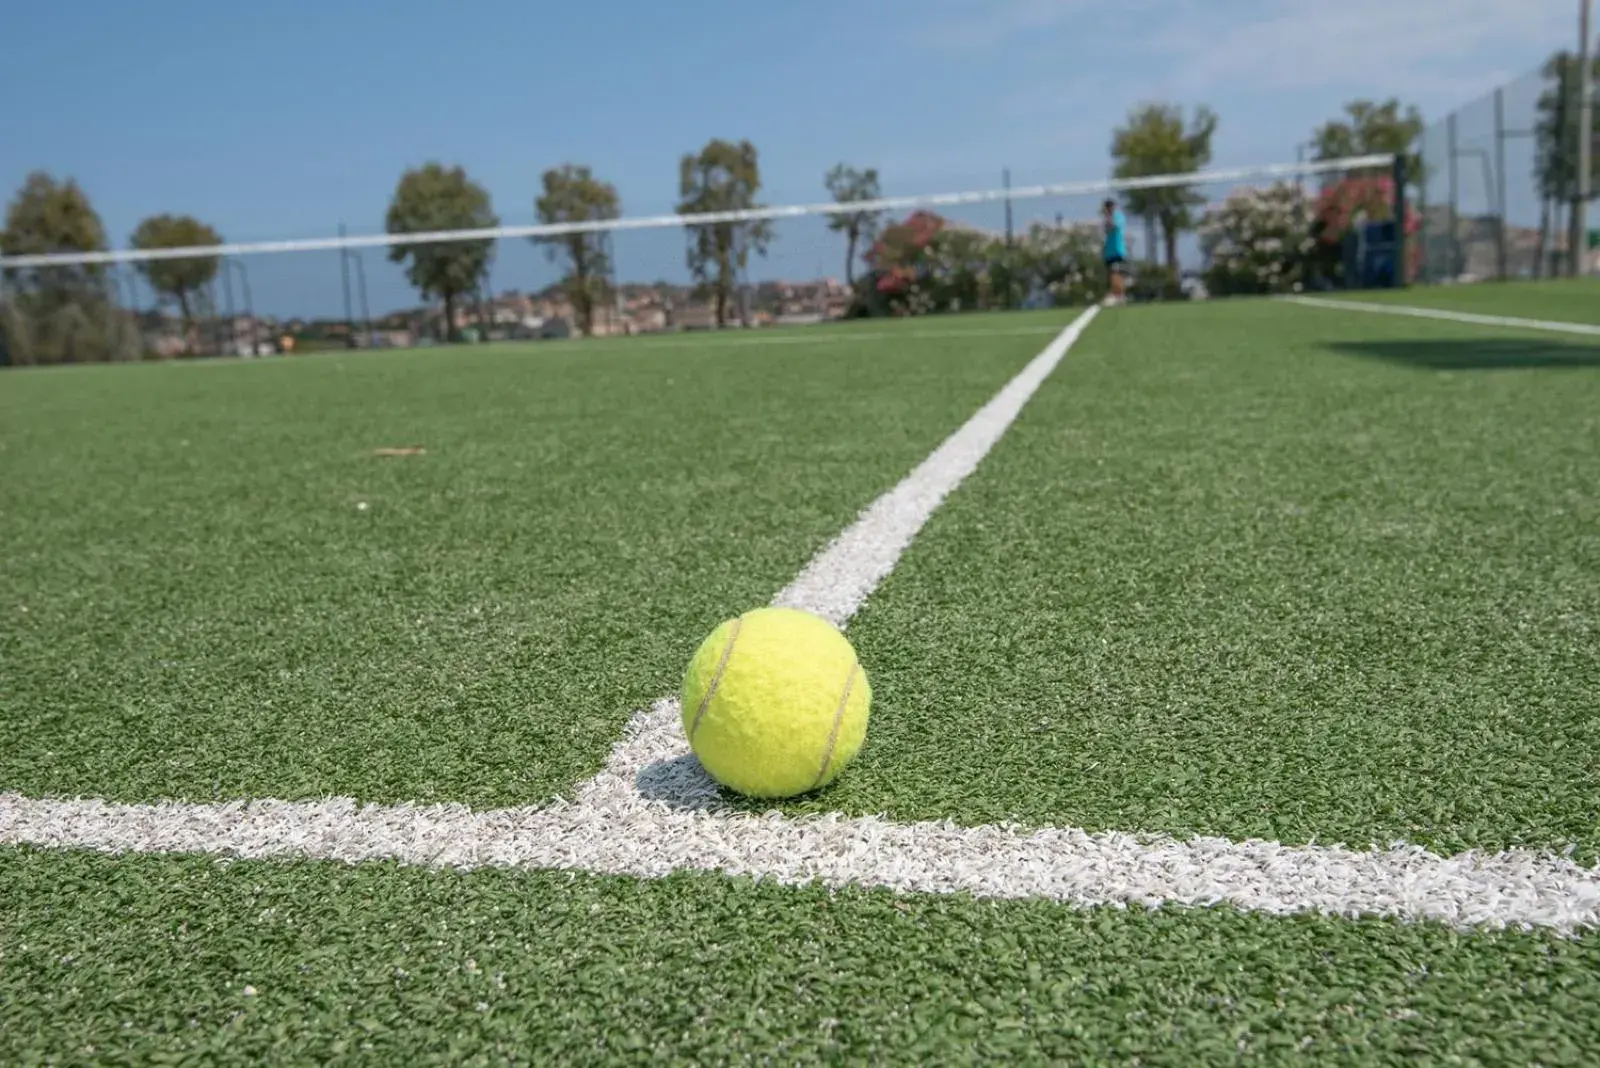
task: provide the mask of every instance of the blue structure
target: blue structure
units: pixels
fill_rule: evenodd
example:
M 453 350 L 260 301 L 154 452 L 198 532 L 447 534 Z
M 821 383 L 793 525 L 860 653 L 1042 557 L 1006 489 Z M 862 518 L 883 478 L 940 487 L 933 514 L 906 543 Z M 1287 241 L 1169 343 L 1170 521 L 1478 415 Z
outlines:
M 1392 288 L 1399 285 L 1398 257 L 1401 251 L 1397 239 L 1397 225 L 1392 221 L 1366 222 L 1352 228 L 1344 240 L 1344 271 L 1346 286 L 1350 288 Z

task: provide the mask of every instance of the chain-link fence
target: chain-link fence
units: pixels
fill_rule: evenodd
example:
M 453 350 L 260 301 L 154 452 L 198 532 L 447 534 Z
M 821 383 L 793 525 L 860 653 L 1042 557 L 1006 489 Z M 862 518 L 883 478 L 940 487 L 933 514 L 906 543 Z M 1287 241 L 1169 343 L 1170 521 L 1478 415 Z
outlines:
M 1596 271 L 1590 236 L 1571 234 L 1572 208 L 1577 193 L 1578 153 L 1582 83 L 1579 60 L 1572 54 L 1557 54 L 1539 68 L 1460 107 L 1425 129 L 1420 148 L 1423 169 L 1416 199 L 1422 218 L 1422 281 L 1439 282 L 1551 277 Z M 1575 266 L 1570 258 L 1575 238 L 1579 259 Z M 1590 128 L 1591 145 L 1597 143 L 1595 127 Z M 1591 181 L 1591 188 L 1600 193 L 1600 181 Z

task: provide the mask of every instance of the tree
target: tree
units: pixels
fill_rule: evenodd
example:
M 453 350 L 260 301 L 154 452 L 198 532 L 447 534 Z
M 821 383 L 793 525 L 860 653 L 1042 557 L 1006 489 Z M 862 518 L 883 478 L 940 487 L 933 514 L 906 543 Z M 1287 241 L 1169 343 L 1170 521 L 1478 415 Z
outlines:
M 585 336 L 593 335 L 594 309 L 606 293 L 606 280 L 612 268 L 605 235 L 598 231 L 580 231 L 533 239 L 536 244 L 543 244 L 551 261 L 565 255 L 569 268 L 562 285 L 577 314 L 579 328 Z M 543 192 L 534 203 L 537 217 L 544 224 L 578 223 L 618 218 L 620 212 L 620 201 L 616 188 L 595 178 L 588 166 L 564 165 L 544 171 L 542 179 Z
M 186 341 L 193 321 L 193 295 L 201 293 L 217 274 L 221 260 L 213 255 L 139 261 L 137 269 L 157 293 L 175 300 L 179 305 Z M 130 237 L 132 247 L 143 250 L 166 249 L 220 245 L 223 240 L 215 229 L 189 216 L 163 214 L 144 218 Z
M 101 264 L 5 268 L 0 293 L 0 326 L 11 363 L 50 363 L 126 357 L 138 352 L 138 330 L 118 309 L 106 290 L 107 272 Z M 31 172 L 8 205 L 0 236 L 0 254 L 15 256 L 103 251 L 107 246 L 104 226 L 85 193 L 73 179 L 59 180 L 43 171 Z
M 59 181 L 45 171 L 31 172 L 8 206 L 4 229 L 0 231 L 0 251 L 9 256 L 101 251 L 107 247 L 104 226 L 87 196 L 74 179 Z M 19 286 L 66 285 L 97 279 L 104 271 L 100 265 L 54 266 L 27 269 L 8 269 L 8 283 Z
M 1218 123 L 1217 115 L 1204 106 L 1197 108 L 1191 123 L 1186 126 L 1181 106 L 1148 103 L 1132 110 L 1125 125 L 1114 132 L 1111 152 L 1115 160 L 1114 177 L 1129 178 L 1188 173 L 1202 168 L 1211 159 L 1211 142 Z M 1179 234 L 1194 226 L 1193 209 L 1205 201 L 1187 184 L 1157 188 L 1128 190 L 1123 197 L 1130 213 L 1160 225 L 1164 242 L 1167 266 L 1174 275 L 1178 273 L 1177 244 Z
M 761 185 L 757 150 L 747 139 L 735 143 L 713 138 L 696 154 L 684 154 L 680 164 L 680 213 L 689 215 L 752 209 L 759 206 L 755 201 Z M 764 256 L 772 234 L 768 220 L 716 222 L 689 226 L 687 264 L 700 290 L 713 296 L 717 325 L 725 323 L 739 273 L 746 268 L 751 250 Z
M 830 170 L 825 177 L 825 185 L 835 201 L 842 204 L 876 200 L 881 197 L 878 173 L 874 168 L 859 170 L 841 163 Z M 858 248 L 871 245 L 877 235 L 882 213 L 871 211 L 858 211 L 830 215 L 828 226 L 832 231 L 845 233 L 847 242 L 846 283 L 854 285 L 854 270 Z
M 1316 160 L 1332 160 L 1367 155 L 1405 155 L 1407 181 L 1420 187 L 1426 179 L 1422 155 L 1416 150 L 1425 126 L 1420 110 L 1414 106 L 1407 106 L 1403 113 L 1398 99 L 1391 98 L 1381 103 L 1362 98 L 1345 104 L 1342 118 L 1330 120 L 1317 128 L 1312 137 Z
M 463 169 L 433 162 L 403 173 L 387 211 L 386 226 L 390 235 L 436 231 L 486 229 L 498 225 L 487 190 L 470 179 Z M 456 298 L 474 292 L 493 259 L 493 242 L 490 238 L 390 246 L 389 259 L 399 264 L 410 260 L 405 273 L 424 298 L 438 297 L 444 301 L 445 339 L 454 336 Z
M 1550 223 L 1553 207 L 1573 202 L 1577 195 L 1578 157 L 1579 93 L 1582 81 L 1579 75 L 1579 57 L 1563 50 L 1551 56 L 1542 68 L 1547 85 L 1536 103 L 1535 142 L 1535 180 L 1541 196 L 1541 222 L 1538 259 L 1541 271 L 1549 239 Z M 1591 190 L 1600 195 L 1600 152 L 1591 153 Z M 1595 57 L 1590 77 L 1600 76 L 1600 57 Z M 1600 109 L 1595 109 L 1593 133 L 1600 133 Z

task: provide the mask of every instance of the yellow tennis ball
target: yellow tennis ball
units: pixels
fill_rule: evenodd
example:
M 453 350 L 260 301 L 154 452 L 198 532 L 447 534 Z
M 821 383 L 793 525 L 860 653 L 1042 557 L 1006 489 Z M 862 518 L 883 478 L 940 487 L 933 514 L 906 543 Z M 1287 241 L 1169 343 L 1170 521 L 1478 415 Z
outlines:
M 713 779 L 734 791 L 759 798 L 782 798 L 806 793 L 832 782 L 855 757 L 865 739 L 871 696 L 869 682 L 848 639 L 826 619 L 795 609 L 762 608 L 723 623 L 700 645 L 685 674 L 682 698 L 682 725 L 694 752 Z

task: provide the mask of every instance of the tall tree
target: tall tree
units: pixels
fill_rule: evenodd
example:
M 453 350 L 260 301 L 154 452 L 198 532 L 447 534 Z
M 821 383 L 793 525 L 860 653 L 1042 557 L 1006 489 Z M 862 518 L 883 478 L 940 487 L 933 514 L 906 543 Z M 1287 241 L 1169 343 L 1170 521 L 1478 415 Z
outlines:
M 845 281 L 853 286 L 858 249 L 871 245 L 875 239 L 879 229 L 882 213 L 873 211 L 852 211 L 830 215 L 828 225 L 831 230 L 844 233 L 847 241 Z M 825 177 L 825 186 L 836 202 L 844 204 L 876 200 L 881 197 L 879 177 L 875 168 L 860 170 L 841 163 L 831 169 Z
M 105 287 L 107 275 L 104 266 L 90 264 L 5 269 L 0 292 L 0 330 L 4 331 L 11 361 L 18 363 L 48 363 L 124 356 L 137 349 L 137 332 L 117 314 Z M 13 256 L 102 251 L 107 245 L 104 227 L 86 194 L 73 179 L 59 180 L 41 170 L 30 173 L 8 205 L 0 235 L 0 253 Z
M 219 272 L 220 260 L 214 256 L 185 256 L 187 257 L 139 261 L 138 270 L 158 294 L 174 299 L 178 303 L 187 339 L 193 320 L 194 296 L 200 294 Z M 186 215 L 162 214 L 144 218 L 130 237 L 132 247 L 143 250 L 168 249 L 220 245 L 223 239 L 212 227 Z
M 1186 126 L 1181 106 L 1149 103 L 1133 109 L 1125 125 L 1113 132 L 1114 177 L 1125 178 L 1183 174 L 1196 171 L 1210 161 L 1212 140 L 1219 118 L 1206 106 L 1197 108 L 1191 122 Z M 1177 244 L 1179 233 L 1194 227 L 1193 209 L 1206 201 L 1188 185 L 1175 185 L 1156 188 L 1128 190 L 1123 197 L 1130 213 L 1160 225 L 1165 247 L 1167 267 L 1176 275 L 1178 271 Z
M 680 164 L 680 214 L 696 214 L 745 210 L 757 207 L 756 197 L 761 185 L 757 150 L 747 139 L 736 143 L 713 138 L 698 153 L 684 154 Z M 767 220 L 750 221 L 726 221 L 689 226 L 687 264 L 700 289 L 713 297 L 717 325 L 725 324 L 735 291 L 739 273 L 745 269 L 751 251 L 764 256 L 771 237 L 771 226 Z
M 1539 263 L 1541 270 L 1548 245 L 1552 212 L 1576 199 L 1578 191 L 1578 137 L 1581 79 L 1579 75 L 1580 60 L 1575 54 L 1564 51 L 1551 55 L 1542 69 L 1547 84 L 1536 103 L 1535 143 L 1535 180 L 1541 196 L 1541 223 L 1539 243 Z M 1600 152 L 1591 154 L 1591 189 L 1600 194 Z M 1595 57 L 1590 78 L 1600 77 L 1600 57 Z M 1593 135 L 1600 134 L 1600 109 L 1595 109 Z
M 492 228 L 498 224 L 488 192 L 469 178 L 463 168 L 431 162 L 403 173 L 387 210 L 386 228 L 392 234 Z M 444 304 L 446 340 L 454 336 L 456 298 L 475 291 L 492 261 L 494 245 L 490 238 L 390 246 L 389 260 L 406 264 L 407 278 L 425 298 L 440 297 Z
M 59 181 L 46 172 L 36 171 L 29 174 L 7 207 L 4 229 L 0 231 L 0 252 L 12 256 L 101 251 L 107 247 L 104 225 L 84 192 L 74 179 Z M 29 270 L 8 270 L 8 283 L 21 286 L 74 283 L 99 277 L 104 272 L 100 265 L 37 267 Z
M 1405 155 L 1408 181 L 1419 186 L 1425 181 L 1425 170 L 1418 142 L 1425 127 L 1421 112 L 1414 105 L 1402 109 L 1399 99 L 1390 98 L 1380 103 L 1361 98 L 1345 104 L 1342 116 L 1316 127 L 1312 139 L 1316 160 L 1330 160 L 1376 154 Z
M 612 267 L 604 234 L 598 231 L 580 231 L 533 239 L 535 243 L 544 245 L 552 262 L 564 256 L 569 267 L 562 286 L 574 308 L 582 332 L 586 337 L 593 333 L 595 307 L 606 295 L 606 281 Z M 546 224 L 578 223 L 618 218 L 620 211 L 620 201 L 616 188 L 595 178 L 589 167 L 566 164 L 545 171 L 542 177 L 542 194 L 536 199 L 535 208 L 539 220 Z

